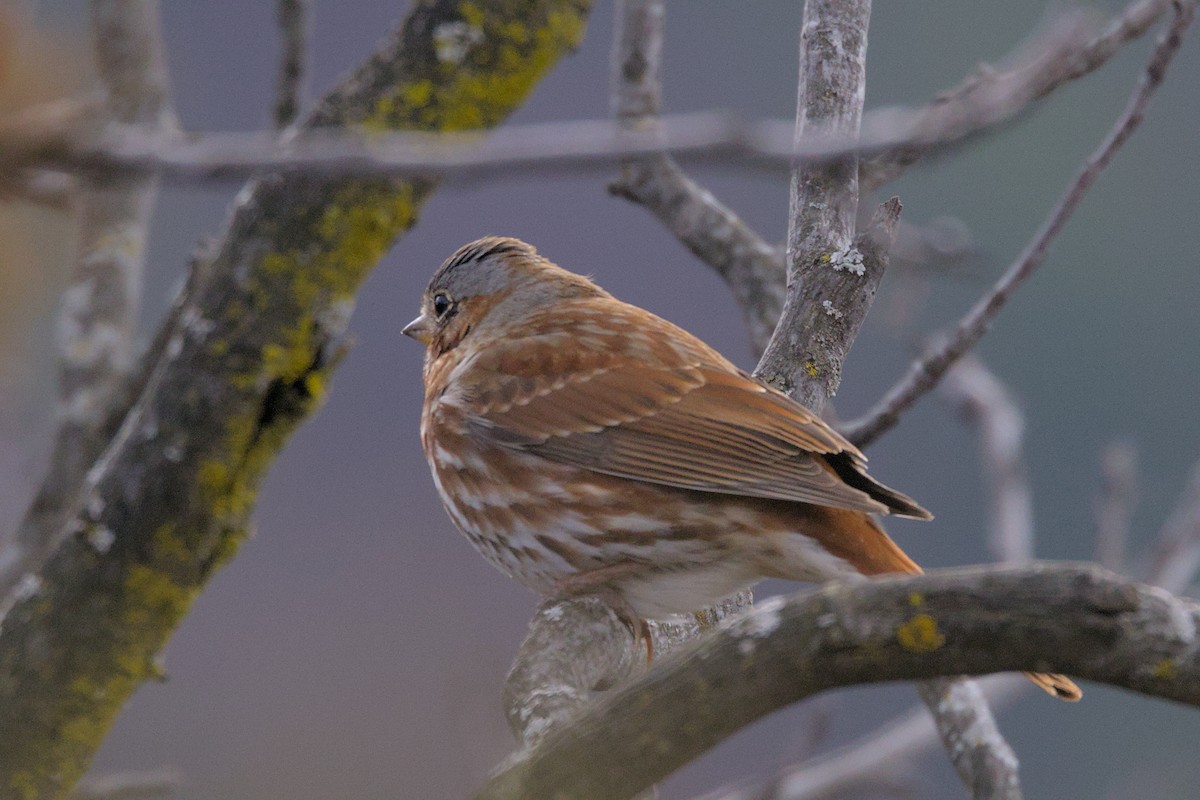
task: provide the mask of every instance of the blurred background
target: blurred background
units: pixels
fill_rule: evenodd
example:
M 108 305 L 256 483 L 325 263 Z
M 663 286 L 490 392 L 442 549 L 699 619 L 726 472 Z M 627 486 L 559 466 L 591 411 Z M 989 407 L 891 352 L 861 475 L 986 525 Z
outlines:
M 513 179 L 440 190 L 366 283 L 351 327 L 357 343 L 336 376 L 328 404 L 296 436 L 268 477 L 256 514 L 256 535 L 203 594 L 165 652 L 168 681 L 141 688 L 120 718 L 95 762 L 93 773 L 169 767 L 180 772 L 186 799 L 467 797 L 513 746 L 501 709 L 501 686 L 536 599 L 483 562 L 442 512 L 419 448 L 421 347 L 400 336 L 432 271 L 456 246 L 487 233 L 519 235 L 559 263 L 691 330 L 749 369 L 754 361 L 738 312 L 723 284 L 642 210 L 605 193 L 606 176 L 594 172 L 574 177 Z M 1153 540 L 1200 455 L 1200 94 L 1200 48 L 1193 30 L 1143 124 L 1058 239 L 1045 266 L 1005 311 L 978 351 L 1024 407 L 1040 558 L 1091 559 L 1099 454 L 1115 438 L 1132 442 L 1141 454 L 1133 550 Z M 1125 104 L 1151 45 L 1149 39 L 1129 45 L 1102 70 L 1059 91 L 1020 123 L 894 183 L 907 221 L 920 224 L 951 214 L 966 224 L 981 256 L 962 268 L 934 277 L 906 328 L 889 323 L 904 276 L 891 274 L 846 366 L 836 407 L 846 419 L 861 413 L 902 373 L 921 335 L 955 320 L 1017 254 Z M 1070 707 L 1029 692 L 1000 719 L 1021 760 L 1029 797 L 1194 798 L 1200 779 L 1197 711 L 1087 684 L 1085 702 Z M 2 206 L 0 227 L 0 531 L 14 527 L 44 466 L 53 409 L 52 315 L 69 267 L 71 225 L 53 214 Z M 801 2 L 690 0 L 668 4 L 665 103 L 669 112 L 724 108 L 752 117 L 794 116 Z M 279 49 L 273 1 L 164 2 L 163 21 L 176 109 L 186 130 L 257 130 L 269 127 Z M 978 3 L 929 0 L 922 3 L 876 3 L 870 32 L 867 105 L 920 104 L 1018 45 L 1048 13 L 1043 0 Z M 873 474 L 915 497 L 938 516 L 933 524 L 891 522 L 888 529 L 917 560 L 931 567 L 986 561 L 985 505 L 974 438 L 935 393 L 870 450 Z M 828 715 L 820 747 L 848 742 L 916 701 L 910 686 L 842 691 L 761 721 L 665 783 L 663 798 L 687 798 L 809 755 L 813 714 Z M 143 331 L 148 337 L 171 300 L 195 244 L 218 231 L 237 186 L 163 189 L 151 234 Z M 612 4 L 598 0 L 584 45 L 544 80 L 514 123 L 607 116 Z M 314 98 L 367 55 L 408 4 L 367 0 L 316 0 L 311 55 Z M 87 84 L 83 2 L 9 2 L 35 11 L 40 28 L 0 42 L 23 56 L 29 76 L 65 87 Z M 771 241 L 782 241 L 786 230 L 787 176 L 709 167 L 689 171 Z M 964 794 L 944 755 L 937 749 L 918 763 L 917 796 L 962 798 Z M 1122 4 L 1096 2 L 1104 14 Z

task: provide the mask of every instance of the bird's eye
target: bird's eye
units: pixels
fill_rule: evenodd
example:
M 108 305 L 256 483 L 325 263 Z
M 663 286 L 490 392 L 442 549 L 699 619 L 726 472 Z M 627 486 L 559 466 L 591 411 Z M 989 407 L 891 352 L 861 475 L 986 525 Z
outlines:
M 447 294 L 440 292 L 433 296 L 432 305 L 435 316 L 440 320 L 445 319 L 456 305 Z

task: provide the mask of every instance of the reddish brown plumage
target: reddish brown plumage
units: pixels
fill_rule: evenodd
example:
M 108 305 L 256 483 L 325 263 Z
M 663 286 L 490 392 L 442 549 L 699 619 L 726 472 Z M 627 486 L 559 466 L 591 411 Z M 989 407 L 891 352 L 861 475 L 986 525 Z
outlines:
M 489 237 L 461 248 L 433 275 L 419 317 L 404 330 L 427 345 L 422 443 L 446 511 L 484 556 L 496 566 L 541 594 L 597 593 L 644 620 L 694 610 L 765 577 L 820 581 L 841 575 L 921 571 L 869 516 L 872 512 L 926 519 L 931 515 L 909 498 L 876 482 L 865 472 L 865 457 L 835 431 L 791 398 L 764 386 L 689 333 L 637 307 L 618 301 L 587 279 L 558 268 L 518 240 Z M 1065 678 L 1037 676 L 1045 689 L 1065 696 L 1077 691 Z

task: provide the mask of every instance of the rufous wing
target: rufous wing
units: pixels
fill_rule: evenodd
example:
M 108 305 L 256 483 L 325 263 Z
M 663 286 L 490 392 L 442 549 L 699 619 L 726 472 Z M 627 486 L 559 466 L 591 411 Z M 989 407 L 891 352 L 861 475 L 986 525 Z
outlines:
M 694 337 L 643 310 L 605 298 L 607 327 L 562 331 L 547 319 L 530 326 L 528 336 L 491 345 L 489 354 L 472 365 L 473 375 L 464 373 L 473 435 L 503 446 L 537 454 L 550 460 L 615 476 L 693 490 L 800 502 L 875 513 L 899 513 L 927 519 L 928 513 L 910 499 L 879 484 L 865 474 L 865 456 L 805 407 L 745 374 Z M 568 340 L 574 354 L 567 358 L 556 345 Z

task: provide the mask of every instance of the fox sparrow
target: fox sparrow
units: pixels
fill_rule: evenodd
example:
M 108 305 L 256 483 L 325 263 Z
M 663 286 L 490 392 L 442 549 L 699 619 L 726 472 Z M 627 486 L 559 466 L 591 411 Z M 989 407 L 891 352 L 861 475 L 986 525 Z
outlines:
M 586 278 L 562 269 L 517 239 L 488 237 L 462 247 L 436 271 L 422 300 L 421 314 L 403 332 L 426 345 L 421 440 L 437 489 L 451 518 L 489 562 L 543 596 L 596 595 L 607 600 L 632 623 L 698 610 L 766 577 L 817 582 L 854 574 L 915 573 L 921 570 L 886 534 L 870 514 L 929 519 L 930 514 L 907 496 L 882 485 L 866 474 L 864 455 L 804 406 L 755 380 L 694 336 L 645 310 L 619 301 Z M 1034 674 L 1029 677 L 1053 695 L 1077 700 L 1080 690 L 1063 676 Z

